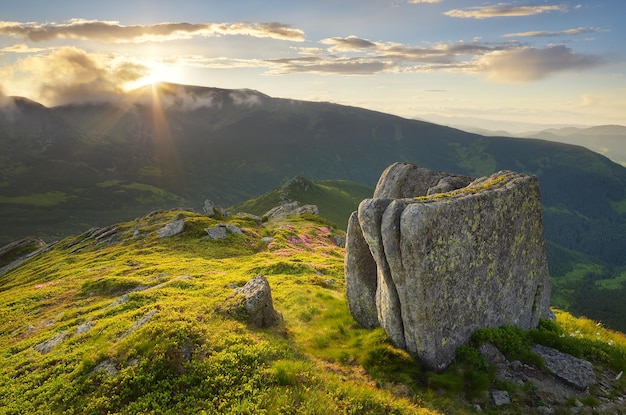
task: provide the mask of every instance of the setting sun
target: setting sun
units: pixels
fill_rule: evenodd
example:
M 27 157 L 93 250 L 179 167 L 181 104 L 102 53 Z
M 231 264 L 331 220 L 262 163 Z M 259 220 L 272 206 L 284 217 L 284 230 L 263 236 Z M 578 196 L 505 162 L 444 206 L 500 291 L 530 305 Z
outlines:
M 161 82 L 172 82 L 176 79 L 177 71 L 173 67 L 159 63 L 149 63 L 145 64 L 147 71 L 146 75 L 138 79 L 127 82 L 123 87 L 124 91 L 129 91 L 148 85 L 155 84 Z

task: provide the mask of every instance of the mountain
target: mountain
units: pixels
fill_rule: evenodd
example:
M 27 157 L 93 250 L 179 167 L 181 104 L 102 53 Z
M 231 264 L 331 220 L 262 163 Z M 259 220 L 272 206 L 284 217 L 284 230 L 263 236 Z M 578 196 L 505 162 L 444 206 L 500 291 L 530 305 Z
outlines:
M 523 137 L 529 137 L 542 139 L 583 146 L 604 155 L 619 164 L 626 166 L 626 126 L 616 125 L 603 125 L 586 128 L 577 128 L 573 127 L 553 129 L 548 129 L 536 132 L 530 132 L 522 134 Z
M 457 125 L 462 130 L 486 136 L 503 136 L 529 138 L 535 138 L 564 143 L 582 146 L 607 157 L 617 163 L 626 166 L 626 126 L 616 125 L 603 125 L 591 127 L 558 127 L 518 131 L 518 132 L 507 131 L 502 129 L 496 130 L 490 130 L 485 126 L 481 127 Z
M 32 234 L 50 241 L 90 228 L 133 218 L 153 209 L 176 207 L 201 208 L 205 198 L 223 206 L 235 205 L 265 193 L 298 175 L 317 183 L 326 180 L 347 180 L 373 188 L 381 172 L 394 161 L 405 161 L 432 169 L 474 176 L 484 176 L 503 169 L 539 175 L 551 276 L 565 283 L 563 299 L 571 305 L 579 300 L 576 293 L 597 293 L 599 297 L 611 290 L 611 297 L 623 295 L 622 281 L 626 280 L 626 168 L 583 147 L 536 139 L 487 137 L 429 123 L 358 108 L 322 102 L 310 102 L 273 98 L 253 90 L 231 90 L 159 83 L 131 92 L 120 102 L 47 108 L 23 99 L 15 99 L 17 109 L 0 115 L 0 245 Z
M 0 269 L 0 414 L 100 413 L 121 414 L 157 413 L 167 414 L 334 413 L 431 415 L 476 412 L 517 414 L 540 413 L 622 413 L 626 390 L 622 372 L 626 367 L 626 336 L 556 310 L 556 322 L 543 321 L 538 329 L 527 332 L 508 327 L 478 331 L 469 345 L 461 347 L 453 364 L 441 373 L 430 372 L 404 352 L 393 347 L 382 329 L 367 330 L 357 326 L 347 307 L 343 274 L 345 250 L 333 242 L 345 233 L 329 229 L 326 219 L 310 215 L 258 223 L 244 215 L 218 219 L 183 210 L 155 211 L 136 220 L 95 228 L 35 251 L 19 266 Z M 598 384 L 580 392 L 547 371 L 530 346 L 535 343 L 549 346 L 593 363 Z M 257 275 L 264 275 L 270 285 L 274 307 L 282 316 L 280 324 L 262 329 L 237 308 L 240 297 L 234 291 Z M 207 239 L 205 229 L 223 224 L 242 230 L 219 240 Z M 502 363 L 495 363 L 479 352 L 486 341 L 493 350 L 515 380 L 502 381 Z M 183 232 L 171 237 L 159 237 L 159 231 L 176 221 L 184 221 Z M 495 399 L 496 394 L 509 396 L 508 404 Z M 570 367 L 568 376 L 579 373 Z

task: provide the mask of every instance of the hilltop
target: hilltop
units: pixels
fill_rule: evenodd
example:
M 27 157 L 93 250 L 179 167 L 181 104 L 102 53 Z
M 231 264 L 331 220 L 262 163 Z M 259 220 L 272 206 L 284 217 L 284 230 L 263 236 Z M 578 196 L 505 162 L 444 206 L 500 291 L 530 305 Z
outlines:
M 335 243 L 343 234 L 322 217 L 309 215 L 260 223 L 247 215 L 216 219 L 188 211 L 168 210 L 69 237 L 38 251 L 18 267 L 0 270 L 0 393 L 2 414 L 73 413 L 286 413 L 459 414 L 476 412 L 476 404 L 488 413 L 524 413 L 549 410 L 588 413 L 610 409 L 618 414 L 623 406 L 626 383 L 620 372 L 626 368 L 626 336 L 557 310 L 557 323 L 544 322 L 528 335 L 509 328 L 481 332 L 470 346 L 460 349 L 451 367 L 440 375 L 427 371 L 406 353 L 393 347 L 381 329 L 367 330 L 359 327 L 350 315 L 346 301 L 343 271 L 344 249 Z M 599 383 L 587 393 L 568 389 L 545 372 L 529 349 L 531 339 L 593 362 Z M 246 317 L 230 311 L 235 289 L 257 275 L 265 275 L 271 286 L 275 307 L 282 316 L 282 323 L 269 329 L 258 329 Z M 485 338 L 497 345 L 510 360 L 521 367 L 544 385 L 497 380 L 494 365 L 478 355 L 478 347 Z M 206 229 L 223 224 L 242 230 L 219 240 L 208 239 Z M 182 233 L 165 238 L 160 230 L 177 221 L 185 223 Z M 494 390 L 507 391 L 511 402 L 499 408 L 491 397 Z
M 210 88 L 161 83 L 128 93 L 120 102 L 49 107 L 15 97 L 15 111 L 0 115 L 0 245 L 35 235 L 50 243 L 89 228 L 133 219 L 155 209 L 182 207 L 200 210 L 206 199 L 226 207 L 240 204 L 264 194 L 298 176 L 332 190 L 327 203 L 317 202 L 323 215 L 330 218 L 340 229 L 346 226 L 348 214 L 363 196 L 360 188 L 373 188 L 381 172 L 390 164 L 399 160 L 432 169 L 477 177 L 508 169 L 539 176 L 550 273 L 556 288 L 554 305 L 599 319 L 615 328 L 626 330 L 623 319 L 626 272 L 626 168 L 582 147 L 541 140 L 482 136 L 442 126 L 368 110 L 324 102 L 312 102 L 275 98 L 254 90 Z

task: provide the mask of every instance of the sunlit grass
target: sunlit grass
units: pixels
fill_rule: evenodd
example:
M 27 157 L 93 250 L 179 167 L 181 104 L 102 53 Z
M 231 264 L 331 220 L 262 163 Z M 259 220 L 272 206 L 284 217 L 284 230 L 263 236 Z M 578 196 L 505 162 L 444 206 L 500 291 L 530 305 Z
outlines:
M 347 309 L 343 269 L 344 250 L 333 242 L 336 234 L 323 219 L 310 216 L 260 224 L 243 216 L 220 220 L 184 211 L 165 211 L 117 225 L 117 238 L 98 241 L 85 235 L 60 241 L 54 248 L 0 278 L 0 390 L 2 414 L 87 413 L 325 413 L 417 414 L 472 413 L 466 397 L 485 404 L 484 393 L 493 375 L 468 347 L 449 369 L 441 374 L 428 373 L 409 355 L 393 346 L 382 329 L 367 330 L 358 326 Z M 626 349 L 625 335 L 607 330 L 590 321 L 557 311 L 558 332 L 543 328 L 537 335 L 559 346 L 574 347 L 586 356 L 621 368 L 620 353 Z M 275 309 L 282 315 L 282 321 L 272 328 L 260 329 L 224 310 L 236 287 L 244 284 L 257 274 L 265 274 L 272 289 Z M 244 232 L 217 241 L 204 238 L 205 228 L 226 222 L 240 227 Z M 170 238 L 157 238 L 157 230 L 178 217 L 185 220 L 185 232 Z M 504 331 L 490 334 L 515 345 L 517 333 Z M 45 354 L 36 350 L 52 338 L 64 339 Z

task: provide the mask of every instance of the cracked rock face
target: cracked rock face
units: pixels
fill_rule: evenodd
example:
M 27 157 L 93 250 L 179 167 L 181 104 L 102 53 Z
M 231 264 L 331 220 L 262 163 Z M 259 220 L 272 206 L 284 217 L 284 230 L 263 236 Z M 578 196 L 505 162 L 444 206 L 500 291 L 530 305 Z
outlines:
M 549 316 L 550 285 L 544 243 L 539 186 L 537 177 L 505 171 L 473 181 L 468 177 L 433 171 L 397 162 L 382 174 L 372 199 L 364 200 L 350 219 L 347 233 L 345 269 L 348 300 L 351 312 L 358 322 L 365 327 L 382 326 L 396 346 L 405 349 L 432 370 L 442 370 L 454 359 L 456 348 L 466 343 L 476 329 L 510 324 L 525 329 L 536 327 L 540 318 Z

